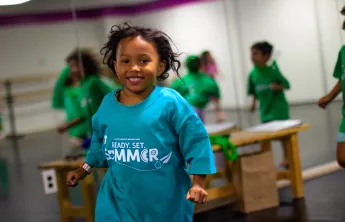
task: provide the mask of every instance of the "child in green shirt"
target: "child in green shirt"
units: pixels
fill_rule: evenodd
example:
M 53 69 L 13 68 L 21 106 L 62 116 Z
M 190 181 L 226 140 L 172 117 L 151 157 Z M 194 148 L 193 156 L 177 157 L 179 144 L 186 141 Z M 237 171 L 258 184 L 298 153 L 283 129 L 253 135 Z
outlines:
M 219 122 L 224 120 L 224 114 L 221 110 L 221 106 L 220 101 L 221 97 L 219 88 L 217 82 L 209 76 L 199 71 L 201 66 L 201 62 L 199 57 L 193 55 L 188 57 L 186 61 L 186 65 L 188 70 L 187 74 L 181 78 L 174 80 L 172 84 L 171 83 L 171 88 L 177 91 L 193 106 L 200 119 L 204 122 L 204 109 L 208 104 L 213 97 L 212 101 L 214 101 L 216 109 L 216 120 Z
M 60 73 L 60 74 L 55 84 L 53 92 L 52 100 L 51 102 L 52 108 L 57 109 L 64 109 L 64 96 L 65 82 L 68 77 L 69 77 L 70 73 L 70 69 L 68 65 L 64 67 Z
M 345 102 L 344 104 L 345 98 L 345 45 L 339 50 L 337 61 L 334 69 L 333 76 L 335 78 L 338 80 L 332 90 L 325 96 L 318 100 L 318 104 L 321 108 L 325 109 L 328 104 L 335 99 L 340 92 L 342 92 L 343 105 L 342 108 L 342 120 L 339 129 L 337 139 L 337 159 L 338 163 L 341 167 L 345 168 Z M 340 13 L 345 16 L 345 5 Z M 345 21 L 343 24 L 343 28 L 345 31 Z
M 63 73 L 57 83 L 57 88 L 55 96 L 54 94 L 52 104 L 56 107 L 64 108 L 66 115 L 66 123 L 58 127 L 58 132 L 63 133 L 67 131 L 71 137 L 71 141 L 74 147 L 80 148 L 84 140 L 89 137 L 91 130 L 91 118 L 97 110 L 102 101 L 104 96 L 113 90 L 108 83 L 107 85 L 101 80 L 99 75 L 100 71 L 99 65 L 90 53 L 85 50 L 76 50 L 67 57 L 66 61 L 68 64 L 68 70 L 68 76 Z M 63 104 L 59 104 L 59 100 L 61 100 L 61 95 L 63 95 Z M 81 57 L 81 62 L 79 61 Z
M 265 123 L 276 120 L 287 120 L 290 118 L 289 113 L 289 106 L 285 96 L 284 91 L 290 88 L 290 85 L 287 79 L 281 73 L 275 61 L 271 66 L 266 65 L 271 56 L 273 50 L 273 46 L 267 42 L 260 42 L 254 44 L 251 48 L 251 58 L 254 66 L 249 75 L 247 93 L 253 97 L 250 112 L 254 112 L 256 108 L 256 100 L 258 100 L 260 104 L 260 118 L 262 123 Z M 284 146 L 284 155 L 283 160 L 280 165 L 283 167 L 287 167 L 287 152 Z

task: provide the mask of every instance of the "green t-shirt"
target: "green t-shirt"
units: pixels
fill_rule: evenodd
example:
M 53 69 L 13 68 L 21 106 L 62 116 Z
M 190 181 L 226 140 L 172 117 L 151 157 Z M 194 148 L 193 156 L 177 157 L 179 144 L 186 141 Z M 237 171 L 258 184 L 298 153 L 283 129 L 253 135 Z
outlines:
M 62 70 L 59 77 L 56 82 L 54 88 L 52 98 L 52 107 L 56 109 L 64 109 L 64 98 L 65 82 L 69 75 L 70 71 L 70 70 L 69 66 L 65 66 Z
M 333 77 L 341 81 L 342 87 L 342 97 L 344 102 L 345 100 L 345 45 L 344 45 L 339 52 L 338 57 L 334 70 Z M 345 104 L 343 101 L 342 112 L 343 120 L 340 126 L 340 127 L 339 131 L 345 133 L 345 120 L 344 122 L 345 114 Z
M 218 85 L 214 79 L 203 73 L 199 72 L 200 73 L 189 73 L 185 75 L 182 79 L 177 79 L 172 83 L 171 88 L 177 91 L 194 107 L 201 109 L 205 108 L 209 102 L 211 97 L 220 98 L 220 91 Z
M 83 99 L 83 95 L 82 88 L 80 87 L 64 87 L 64 104 L 66 115 L 66 121 L 69 122 L 74 120 L 78 118 L 86 118 L 85 113 L 83 109 L 80 104 Z M 88 136 L 89 130 L 88 121 L 84 121 L 80 123 L 70 128 L 69 128 L 68 132 L 71 136 L 79 138 L 85 138 Z
M 287 89 L 289 89 L 290 85 L 288 81 L 281 73 L 275 62 L 273 65 L 264 67 L 263 68 L 255 67 L 253 69 L 249 75 L 248 82 L 248 87 L 247 91 L 248 95 L 252 95 L 256 97 L 260 104 L 260 117 L 262 122 L 267 122 L 277 120 L 284 120 L 289 119 L 289 106 L 285 97 L 284 91 L 274 92 L 270 86 L 272 83 L 276 83 L 282 85 Z
M 97 111 L 101 103 L 102 103 L 103 97 L 113 90 L 114 90 L 111 85 L 107 84 L 97 76 L 90 76 L 81 83 L 83 87 L 83 99 L 81 105 L 86 113 L 87 113 L 92 117 Z
M 69 87 L 65 86 L 64 94 L 65 98 L 64 105 L 66 113 L 66 118 L 68 122 L 73 120 L 77 118 L 81 118 L 85 121 L 74 126 L 69 129 L 69 135 L 76 137 L 84 137 L 88 136 L 91 131 L 91 121 L 92 117 L 97 111 L 102 101 L 104 96 L 113 90 L 110 86 L 105 83 L 97 76 L 91 76 L 86 79 L 82 81 L 79 87 Z

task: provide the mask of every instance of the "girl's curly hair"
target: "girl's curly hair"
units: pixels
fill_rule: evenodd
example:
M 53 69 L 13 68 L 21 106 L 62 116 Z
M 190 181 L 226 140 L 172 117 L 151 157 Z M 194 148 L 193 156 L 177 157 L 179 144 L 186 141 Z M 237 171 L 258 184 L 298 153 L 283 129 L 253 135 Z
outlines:
M 114 62 L 116 59 L 116 54 L 119 43 L 122 39 L 129 37 L 135 37 L 140 36 L 147 41 L 153 43 L 155 46 L 159 55 L 160 60 L 166 62 L 166 66 L 164 72 L 159 76 L 157 78 L 158 81 L 162 81 L 170 77 L 168 72 L 171 68 L 180 78 L 179 70 L 182 65 L 178 59 L 179 54 L 174 52 L 171 46 L 172 39 L 168 35 L 161 31 L 153 29 L 134 26 L 132 26 L 128 22 L 121 24 L 112 26 L 110 33 L 108 37 L 108 41 L 105 45 L 101 50 L 101 54 L 104 55 L 103 62 L 105 64 L 110 68 L 116 76 L 116 72 L 114 68 Z

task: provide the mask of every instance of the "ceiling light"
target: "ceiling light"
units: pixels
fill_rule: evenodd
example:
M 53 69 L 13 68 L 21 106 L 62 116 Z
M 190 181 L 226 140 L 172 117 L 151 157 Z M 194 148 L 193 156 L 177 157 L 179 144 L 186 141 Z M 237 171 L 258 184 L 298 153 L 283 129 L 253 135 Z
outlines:
M 0 6 L 13 5 L 21 4 L 27 2 L 31 0 L 0 0 Z

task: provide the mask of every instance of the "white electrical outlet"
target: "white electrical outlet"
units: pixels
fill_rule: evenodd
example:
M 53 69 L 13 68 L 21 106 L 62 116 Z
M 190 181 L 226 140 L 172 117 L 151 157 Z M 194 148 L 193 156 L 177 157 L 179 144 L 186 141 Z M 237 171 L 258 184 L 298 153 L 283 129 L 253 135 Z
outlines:
M 43 186 L 45 194 L 49 194 L 56 193 L 58 189 L 57 187 L 56 176 L 55 170 L 51 169 L 49 170 L 47 170 L 41 171 L 43 183 Z

